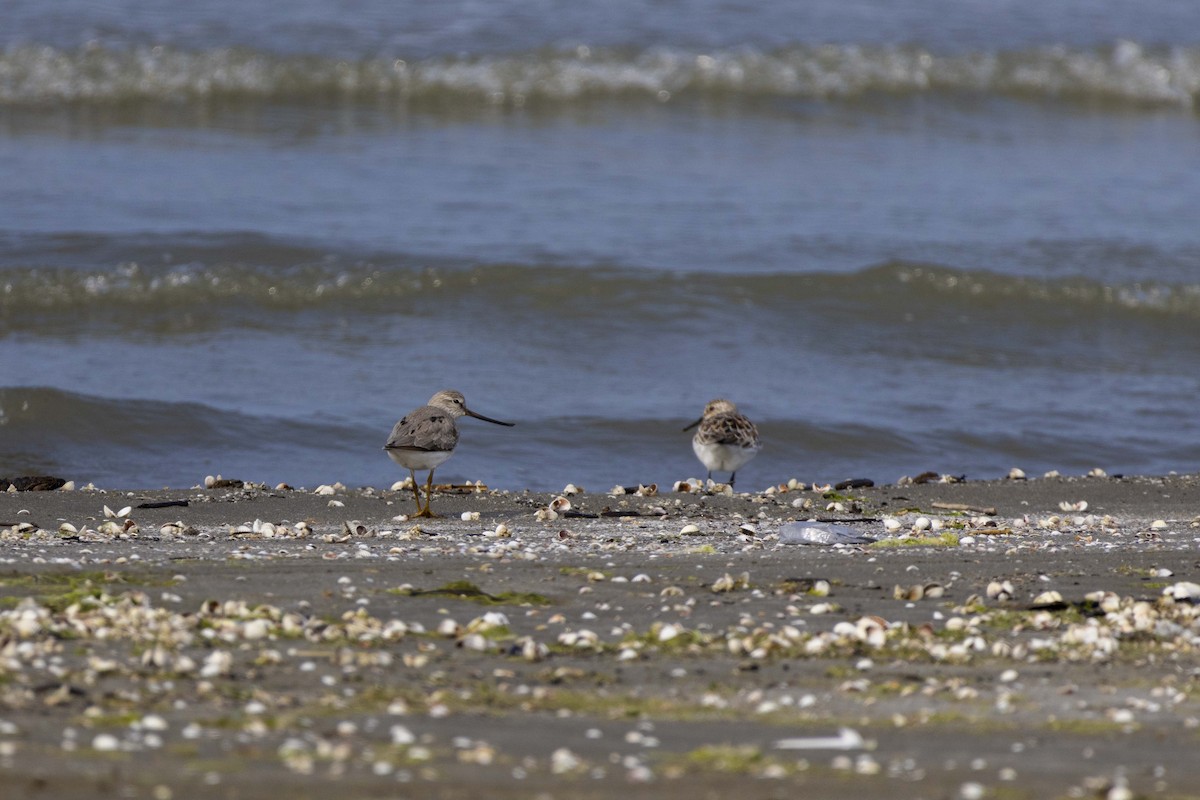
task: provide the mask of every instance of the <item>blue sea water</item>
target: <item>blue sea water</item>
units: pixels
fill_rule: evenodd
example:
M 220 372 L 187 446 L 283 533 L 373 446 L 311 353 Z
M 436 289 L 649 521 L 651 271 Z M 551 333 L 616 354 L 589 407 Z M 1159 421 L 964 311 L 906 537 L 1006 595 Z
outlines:
M 393 422 L 441 388 L 459 388 L 478 412 L 518 423 L 512 430 L 463 420 L 460 450 L 437 475 L 511 488 L 559 489 L 568 480 L 593 490 L 703 475 L 682 429 L 715 396 L 732 398 L 759 426 L 766 446 L 739 474 L 739 489 L 788 480 L 893 479 L 928 470 L 988 478 L 1008 471 L 1192 472 L 1200 461 L 1195 405 L 1200 373 L 1200 16 L 1185 2 L 730 2 L 504 3 L 310 2 L 279 9 L 244 3 L 13 2 L 0 29 L 0 434 L 0 476 L 46 472 L 107 487 L 191 486 L 210 473 L 272 483 L 386 485 L 403 476 L 379 449 Z

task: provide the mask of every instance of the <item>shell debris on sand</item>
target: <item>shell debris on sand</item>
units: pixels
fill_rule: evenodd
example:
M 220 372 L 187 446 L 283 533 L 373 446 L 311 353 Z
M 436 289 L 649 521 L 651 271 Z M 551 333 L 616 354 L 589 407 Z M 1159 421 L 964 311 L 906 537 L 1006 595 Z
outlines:
M 838 720 L 852 720 L 877 749 L 847 754 L 841 788 L 859 789 L 872 774 L 904 775 L 930 796 L 953 796 L 967 778 L 986 784 L 1005 768 L 1023 776 L 1046 768 L 1080 783 L 1079 749 L 1097 747 L 1098 757 L 1139 767 L 1129 773 L 1149 793 L 1152 769 L 1186 739 L 1187 719 L 1200 717 L 1179 670 L 1200 642 L 1200 592 L 1180 555 L 1195 550 L 1187 524 L 1161 530 L 1157 540 L 1138 539 L 1152 519 L 1191 519 L 1177 506 L 1106 519 L 1058 509 L 1061 492 L 1001 519 L 1011 536 L 982 536 L 953 550 L 776 547 L 774 533 L 796 517 L 789 495 L 622 497 L 628 517 L 573 519 L 570 539 L 530 519 L 533 508 L 548 508 L 556 497 L 494 494 L 455 506 L 451 516 L 410 537 L 391 523 L 385 499 L 351 490 L 337 494 L 345 509 L 331 509 L 313 492 L 134 513 L 153 546 L 89 528 L 97 525 L 97 502 L 13 517 L 1 531 L 8 563 L 1 587 L 12 604 L 0 607 L 0 696 L 4 720 L 19 727 L 21 754 L 64 750 L 66 740 L 87 756 L 99 735 L 112 753 L 239 753 L 249 772 L 325 790 L 336 780 L 455 781 L 466 770 L 472 784 L 553 775 L 553 753 L 605 791 L 626 787 L 627 774 L 651 763 L 654 779 L 692 793 L 717 775 L 732 724 L 763 744 L 738 767 L 796 794 L 804 781 L 821 780 L 820 769 L 803 775 L 793 759 L 772 760 L 770 742 L 840 736 Z M 914 489 L 911 503 L 887 497 L 901 530 L 936 519 L 963 534 L 987 523 L 963 514 L 938 515 Z M 945 767 L 946 752 L 921 746 L 924 732 L 943 742 L 949 730 L 964 748 L 1005 754 L 986 768 Z M 872 519 L 845 525 L 877 536 L 884 531 L 879 506 L 863 499 L 864 514 Z M 1181 786 L 1193 776 L 1186 758 L 1172 759 L 1168 778 Z M 1027 759 L 1010 747 L 1033 740 L 1056 758 Z M 1183 731 L 1186 736 L 1153 738 L 1153 754 L 1128 732 Z M 704 742 L 711 760 L 704 767 L 678 741 Z M 160 533 L 168 525 L 200 527 L 209 538 Z M 445 593 L 464 580 L 478 587 L 473 601 Z M 176 797 L 186 796 L 186 769 L 166 778 Z M 22 774 L 21 759 L 0 763 L 0 781 Z M 297 522 L 307 517 L 316 536 L 293 536 Z M 629 762 L 653 741 L 656 760 Z M 482 510 L 486 527 L 459 515 Z M 241 786 L 239 775 L 221 772 L 226 786 Z M 902 745 L 911 766 L 891 756 Z M 152 713 L 162 719 L 152 728 L 141 724 Z

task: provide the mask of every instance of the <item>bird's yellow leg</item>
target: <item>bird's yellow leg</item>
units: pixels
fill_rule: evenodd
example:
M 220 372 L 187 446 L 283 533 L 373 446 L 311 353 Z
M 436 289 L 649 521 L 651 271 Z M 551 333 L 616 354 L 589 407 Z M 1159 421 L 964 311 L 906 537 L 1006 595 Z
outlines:
M 418 516 L 422 509 L 418 483 L 416 479 L 415 472 L 410 468 L 410 476 L 417 508 Z
M 439 516 L 432 512 L 430 507 L 432 491 L 433 471 L 431 468 L 428 477 L 425 489 L 426 500 L 423 509 L 418 504 L 418 513 L 414 516 L 424 518 L 434 518 Z

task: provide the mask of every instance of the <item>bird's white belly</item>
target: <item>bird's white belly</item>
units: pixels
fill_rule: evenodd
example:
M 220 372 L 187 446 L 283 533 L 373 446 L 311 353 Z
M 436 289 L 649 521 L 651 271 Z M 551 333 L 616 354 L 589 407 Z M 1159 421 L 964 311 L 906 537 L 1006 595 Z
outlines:
M 702 443 L 693 441 L 693 448 L 697 457 L 709 471 L 724 471 L 735 472 L 741 467 L 750 461 L 758 452 L 759 447 L 747 447 L 730 444 L 722 444 Z
M 452 455 L 453 451 L 438 451 L 410 450 L 395 448 L 390 448 L 385 451 L 393 461 L 406 468 L 413 470 L 431 470 L 441 465 Z

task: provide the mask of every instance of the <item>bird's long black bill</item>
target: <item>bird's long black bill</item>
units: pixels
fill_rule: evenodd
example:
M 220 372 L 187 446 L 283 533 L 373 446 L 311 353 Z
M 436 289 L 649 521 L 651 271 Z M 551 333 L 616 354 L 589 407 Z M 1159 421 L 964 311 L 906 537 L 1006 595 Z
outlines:
M 516 423 L 504 422 L 484 416 L 464 408 L 465 413 L 470 416 L 490 423 L 509 427 L 513 427 Z
M 684 432 L 690 430 L 698 425 L 703 421 L 703 417 L 698 419 L 681 430 Z

